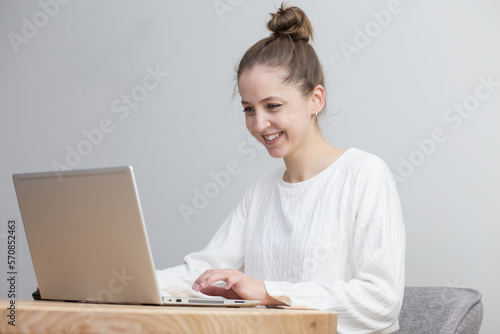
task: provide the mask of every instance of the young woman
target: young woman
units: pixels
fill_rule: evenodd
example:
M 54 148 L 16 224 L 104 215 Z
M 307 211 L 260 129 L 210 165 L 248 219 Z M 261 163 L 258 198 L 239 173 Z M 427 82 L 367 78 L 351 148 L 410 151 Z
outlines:
M 283 158 L 285 166 L 263 176 L 250 187 L 239 204 L 222 225 L 205 249 L 186 256 L 182 265 L 157 272 L 162 292 L 176 296 L 198 296 L 209 295 L 230 298 L 262 300 L 262 305 L 330 310 L 338 312 L 338 333 L 369 332 L 389 333 L 398 329 L 398 316 L 402 302 L 404 287 L 405 230 L 395 182 L 387 165 L 378 157 L 355 148 L 344 150 L 330 145 L 321 134 L 317 119 L 323 112 L 325 93 L 322 68 L 314 50 L 309 43 L 313 32 L 310 21 L 301 9 L 294 7 L 286 8 L 282 5 L 267 24 L 273 35 L 256 43 L 243 55 L 237 72 L 238 83 L 248 131 L 266 148 L 272 157 Z

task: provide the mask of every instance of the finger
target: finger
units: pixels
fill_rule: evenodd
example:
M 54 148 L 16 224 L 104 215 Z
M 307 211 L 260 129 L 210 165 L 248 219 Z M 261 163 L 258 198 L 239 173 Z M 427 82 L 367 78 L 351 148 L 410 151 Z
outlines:
M 228 279 L 228 275 L 226 272 L 222 271 L 217 271 L 211 273 L 202 280 L 200 279 L 201 282 L 198 283 L 201 288 L 204 288 L 211 285 L 213 283 L 219 281 L 225 281 Z
M 205 281 L 211 274 L 212 271 L 213 273 L 213 270 L 207 270 L 196 279 L 193 284 L 192 289 L 196 291 L 200 291 L 201 287 L 201 283 Z
M 220 281 L 227 281 L 228 277 L 229 277 L 234 273 L 230 272 L 233 270 L 220 269 L 222 270 L 210 270 L 201 275 L 194 283 L 192 288 L 196 291 L 200 291 L 201 288 L 204 288 L 210 285 L 215 282 Z
M 223 288 L 211 285 L 201 289 L 200 292 L 204 294 L 212 296 L 216 296 L 227 297 L 227 291 Z
M 196 291 L 200 291 L 201 287 L 201 283 L 204 282 L 209 275 L 212 270 L 207 270 L 197 278 L 194 282 L 192 286 L 192 289 Z
M 226 281 L 225 289 L 228 290 L 232 288 L 233 286 L 233 280 L 231 278 L 227 278 L 229 279 Z M 236 283 L 235 281 L 234 283 Z
M 204 281 L 211 275 L 212 275 L 217 272 L 223 270 L 221 269 L 211 269 L 207 270 L 196 279 L 194 283 L 198 284 L 199 286 Z
M 236 289 L 236 285 L 241 282 L 241 281 L 246 275 L 243 274 L 239 272 L 236 273 L 238 274 L 230 275 L 226 281 L 226 285 L 225 287 L 227 290 L 232 289 Z
M 207 295 L 214 296 L 220 296 L 229 299 L 245 299 L 232 290 L 227 290 L 224 288 L 219 287 L 211 285 L 201 290 L 202 293 Z

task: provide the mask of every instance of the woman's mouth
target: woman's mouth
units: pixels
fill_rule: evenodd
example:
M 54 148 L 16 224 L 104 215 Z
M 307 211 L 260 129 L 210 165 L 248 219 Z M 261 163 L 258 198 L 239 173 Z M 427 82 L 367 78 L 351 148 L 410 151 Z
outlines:
M 281 137 L 283 133 L 284 132 L 278 132 L 276 133 L 267 135 L 263 135 L 264 140 L 267 145 L 272 145 L 278 141 Z

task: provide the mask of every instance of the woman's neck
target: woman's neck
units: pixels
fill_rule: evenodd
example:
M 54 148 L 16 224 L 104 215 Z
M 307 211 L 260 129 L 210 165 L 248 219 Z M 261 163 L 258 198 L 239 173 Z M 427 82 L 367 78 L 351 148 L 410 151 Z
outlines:
M 318 174 L 324 170 L 340 157 L 345 151 L 330 144 L 326 140 L 322 135 L 320 131 L 317 131 L 313 140 L 308 140 L 307 145 L 291 155 L 284 158 L 284 160 L 286 167 L 286 172 L 284 176 L 284 181 L 290 183 L 295 183 L 304 181 Z

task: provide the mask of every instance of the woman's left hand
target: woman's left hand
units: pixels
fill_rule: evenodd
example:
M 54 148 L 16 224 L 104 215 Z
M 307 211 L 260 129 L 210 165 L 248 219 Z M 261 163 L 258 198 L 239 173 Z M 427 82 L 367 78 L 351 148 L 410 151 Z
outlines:
M 221 296 L 230 299 L 242 299 L 261 300 L 261 305 L 278 305 L 282 303 L 268 295 L 264 282 L 233 269 L 211 269 L 206 271 L 200 276 L 197 279 L 192 286 L 193 290 L 212 296 Z M 219 281 L 226 281 L 226 287 L 219 287 L 211 285 L 213 283 Z

